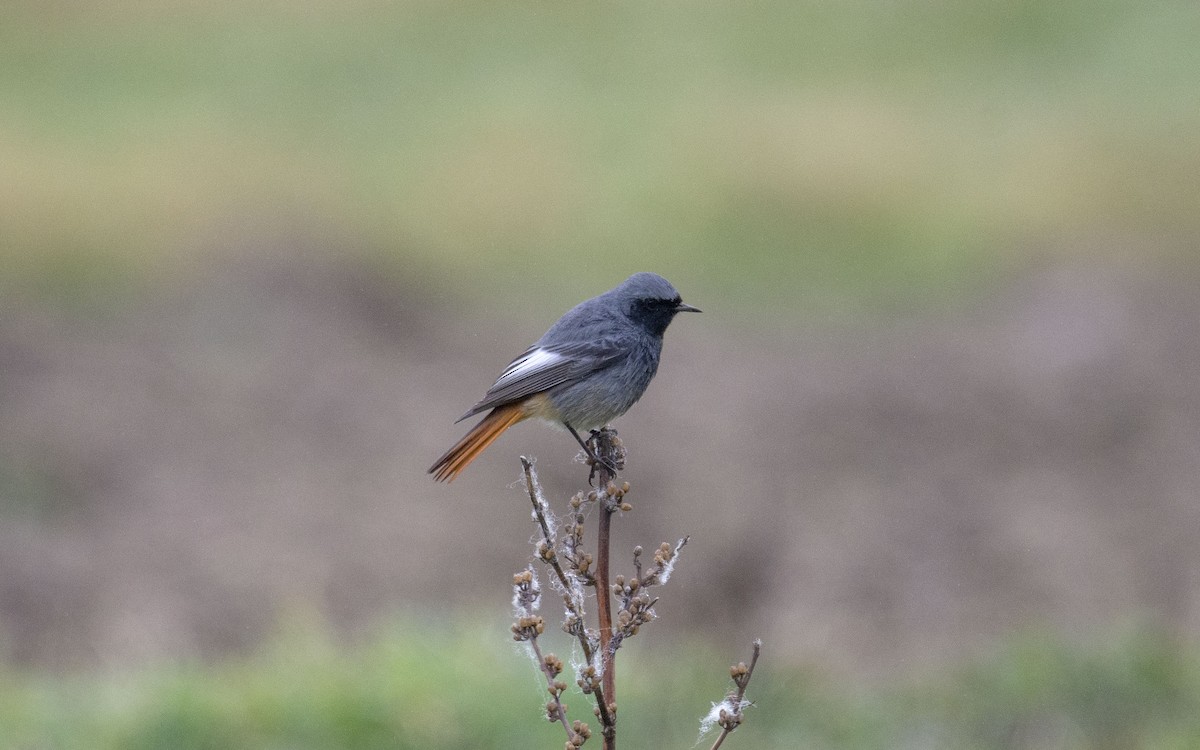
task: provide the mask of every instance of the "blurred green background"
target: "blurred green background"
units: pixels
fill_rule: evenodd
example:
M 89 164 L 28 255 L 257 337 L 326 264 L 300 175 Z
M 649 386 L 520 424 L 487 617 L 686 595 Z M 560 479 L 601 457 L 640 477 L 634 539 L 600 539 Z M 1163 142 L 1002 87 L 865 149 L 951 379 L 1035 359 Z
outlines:
M 561 735 L 540 723 L 533 671 L 507 643 L 508 575 L 526 564 L 530 531 L 515 456 L 535 454 L 552 495 L 567 498 L 584 480 L 569 441 L 549 430 L 517 428 L 452 486 L 434 486 L 423 471 L 461 433 L 451 422 L 563 309 L 644 269 L 665 274 L 704 314 L 673 325 L 660 375 L 642 403 L 618 423 L 631 450 L 632 520 L 617 532 L 619 549 L 693 534 L 677 574 L 621 671 L 625 744 L 684 747 L 754 636 L 768 642 L 747 726 L 729 741 L 746 747 L 1181 748 L 1199 745 L 1200 509 L 1200 297 L 1200 8 L 1193 2 L 980 2 L 242 3 L 136 0 L 77 3 L 16 1 L 0 7 L 0 576 L 0 746 L 17 747 L 556 747 Z

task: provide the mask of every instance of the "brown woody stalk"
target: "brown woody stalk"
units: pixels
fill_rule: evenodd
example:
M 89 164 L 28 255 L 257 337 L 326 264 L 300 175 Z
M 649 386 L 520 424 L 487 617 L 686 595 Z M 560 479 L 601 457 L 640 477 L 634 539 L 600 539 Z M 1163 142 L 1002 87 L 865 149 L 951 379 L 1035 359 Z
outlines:
M 616 507 L 608 496 L 607 489 L 615 476 L 608 466 L 604 464 L 602 459 L 597 468 L 597 487 L 604 490 L 601 512 L 598 521 L 598 534 L 595 584 L 599 625 L 602 680 L 604 693 L 611 705 L 616 703 L 615 684 L 615 654 L 611 646 L 613 630 L 612 626 L 611 591 L 609 581 L 610 538 L 611 520 Z M 594 441 L 597 457 L 605 457 L 612 452 L 612 445 L 607 439 L 607 432 L 600 432 Z
M 607 427 L 592 433 L 588 441 L 591 452 L 590 463 L 600 501 L 600 515 L 598 521 L 595 585 L 599 631 L 599 652 L 602 677 L 602 692 L 596 696 L 600 710 L 609 714 L 614 723 L 603 725 L 604 750 L 616 750 L 615 713 L 617 708 L 615 684 L 615 648 L 613 642 L 612 590 L 609 584 L 610 543 L 612 515 L 622 506 L 614 483 L 615 471 L 624 466 L 625 453 L 615 431 Z

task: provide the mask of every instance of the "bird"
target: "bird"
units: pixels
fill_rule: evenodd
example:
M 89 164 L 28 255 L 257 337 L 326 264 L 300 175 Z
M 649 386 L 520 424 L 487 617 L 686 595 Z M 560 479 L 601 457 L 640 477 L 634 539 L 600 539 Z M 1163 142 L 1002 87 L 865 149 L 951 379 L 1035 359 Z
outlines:
M 597 430 L 628 411 L 640 398 L 657 372 L 665 330 L 679 312 L 702 312 L 683 302 L 680 293 L 661 275 L 640 271 L 609 291 L 578 304 L 553 324 L 539 340 L 510 362 L 481 399 L 455 422 L 486 411 L 487 415 L 427 470 L 438 481 L 452 481 L 508 428 L 523 420 L 535 418 L 564 426 L 588 454 L 593 455 L 578 430 Z

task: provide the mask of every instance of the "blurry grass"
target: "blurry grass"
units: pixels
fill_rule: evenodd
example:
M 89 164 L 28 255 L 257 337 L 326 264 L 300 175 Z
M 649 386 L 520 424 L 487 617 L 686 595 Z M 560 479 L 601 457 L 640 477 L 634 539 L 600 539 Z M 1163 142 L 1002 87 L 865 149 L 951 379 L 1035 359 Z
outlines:
M 304 628 L 284 633 L 255 656 L 220 664 L 150 668 L 105 679 L 85 676 L 62 678 L 9 672 L 0 676 L 0 734 L 9 748 L 82 748 L 134 750 L 142 748 L 471 748 L 558 747 L 560 730 L 539 719 L 542 692 L 531 666 L 505 640 L 503 628 L 440 627 L 402 623 L 357 647 L 336 646 L 316 630 Z M 1010 641 L 991 657 L 920 682 L 853 689 L 813 670 L 764 661 L 751 692 L 756 704 L 736 738 L 738 747 L 763 748 L 1084 749 L 1186 748 L 1200 743 L 1200 665 L 1194 653 L 1149 630 L 1085 647 L 1043 634 Z M 700 717 L 725 688 L 725 665 L 742 657 L 694 648 L 671 656 L 639 650 L 626 657 L 622 688 L 622 730 L 630 747 L 692 747 Z M 581 711 L 584 699 L 574 693 L 567 703 Z
M 1194 236 L 1200 225 L 1194 202 L 1200 184 L 1200 46 L 1193 44 L 1200 8 L 1191 2 L 1095 1 L 958 3 L 611 3 L 601 6 L 524 3 L 165 3 L 112 0 L 83 7 L 14 3 L 0 10 L 0 222 L 8 283 L 77 284 L 176 268 L 217 252 L 251 252 L 259 239 L 314 231 L 330 238 L 330 253 L 352 247 L 460 275 L 467 286 L 513 289 L 583 271 L 611 282 L 633 268 L 654 267 L 704 297 L 787 301 L 805 308 L 905 304 L 969 290 L 998 270 L 1027 262 L 1064 238 L 1083 237 L 1086 252 L 1118 252 L 1126 235 Z M 547 294 L 550 310 L 577 299 L 573 285 Z

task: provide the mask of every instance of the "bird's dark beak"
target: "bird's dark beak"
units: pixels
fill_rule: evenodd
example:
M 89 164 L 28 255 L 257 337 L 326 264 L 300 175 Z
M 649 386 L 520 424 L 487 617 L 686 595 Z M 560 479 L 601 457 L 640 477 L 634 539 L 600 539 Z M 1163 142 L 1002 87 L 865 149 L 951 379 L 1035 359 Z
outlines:
M 698 313 L 702 312 L 699 308 L 680 302 L 674 308 L 675 312 L 694 312 Z

